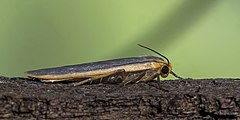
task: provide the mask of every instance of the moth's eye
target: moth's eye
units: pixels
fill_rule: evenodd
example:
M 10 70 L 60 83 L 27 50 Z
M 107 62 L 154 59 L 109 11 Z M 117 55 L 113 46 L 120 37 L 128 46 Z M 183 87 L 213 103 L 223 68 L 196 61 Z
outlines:
M 163 66 L 161 70 L 161 71 L 163 74 L 167 74 L 169 71 L 169 70 L 168 66 Z

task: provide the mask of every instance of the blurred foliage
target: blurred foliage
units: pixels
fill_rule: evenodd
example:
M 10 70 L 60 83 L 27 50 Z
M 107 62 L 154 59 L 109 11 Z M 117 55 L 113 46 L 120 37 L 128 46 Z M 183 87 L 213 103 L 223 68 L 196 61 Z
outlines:
M 118 1 L 108 0 L 14 0 L 2 0 L 0 4 L 0 53 L 1 57 L 0 62 L 0 74 L 6 76 L 24 76 L 24 72 L 28 70 L 66 65 L 79 63 L 96 61 L 131 56 L 156 55 L 136 46 L 137 43 L 143 44 L 156 50 L 167 56 L 173 64 L 173 68 L 176 73 L 185 77 L 201 78 L 212 77 L 240 77 L 240 64 L 238 64 L 240 47 L 240 0 L 141 0 L 122 0 Z

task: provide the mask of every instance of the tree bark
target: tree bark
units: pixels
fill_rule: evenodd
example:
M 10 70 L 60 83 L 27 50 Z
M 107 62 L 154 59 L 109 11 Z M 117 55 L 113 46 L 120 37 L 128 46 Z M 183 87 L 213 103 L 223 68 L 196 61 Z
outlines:
M 155 81 L 147 83 L 130 84 L 125 86 L 120 86 L 117 84 L 89 84 L 78 86 L 74 86 L 70 83 L 44 83 L 26 78 L 12 78 L 0 77 L 0 119 L 240 119 L 240 79 L 207 79 L 195 80 L 191 79 L 177 80 L 166 80 L 159 83 Z

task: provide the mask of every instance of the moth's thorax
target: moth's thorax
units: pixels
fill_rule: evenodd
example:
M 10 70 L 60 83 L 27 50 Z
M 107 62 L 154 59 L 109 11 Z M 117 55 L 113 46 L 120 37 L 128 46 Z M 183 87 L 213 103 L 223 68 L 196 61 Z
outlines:
M 151 62 L 152 68 L 162 68 L 162 66 L 167 65 L 167 62 L 163 61 L 159 61 L 155 62 Z

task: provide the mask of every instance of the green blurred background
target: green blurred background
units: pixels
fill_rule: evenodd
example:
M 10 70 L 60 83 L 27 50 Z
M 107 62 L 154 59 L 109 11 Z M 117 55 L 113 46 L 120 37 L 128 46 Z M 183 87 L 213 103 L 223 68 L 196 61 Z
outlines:
M 0 0 L 0 75 L 5 76 L 24 76 L 24 72 L 28 70 L 88 62 L 131 56 L 156 55 L 135 45 L 138 43 L 145 45 L 154 49 L 167 56 L 170 60 L 173 66 L 175 72 L 184 77 L 202 78 L 217 77 L 240 77 L 240 66 L 239 62 L 240 58 L 240 0 L 140 0 L 120 0 L 116 1 L 112 0 Z

